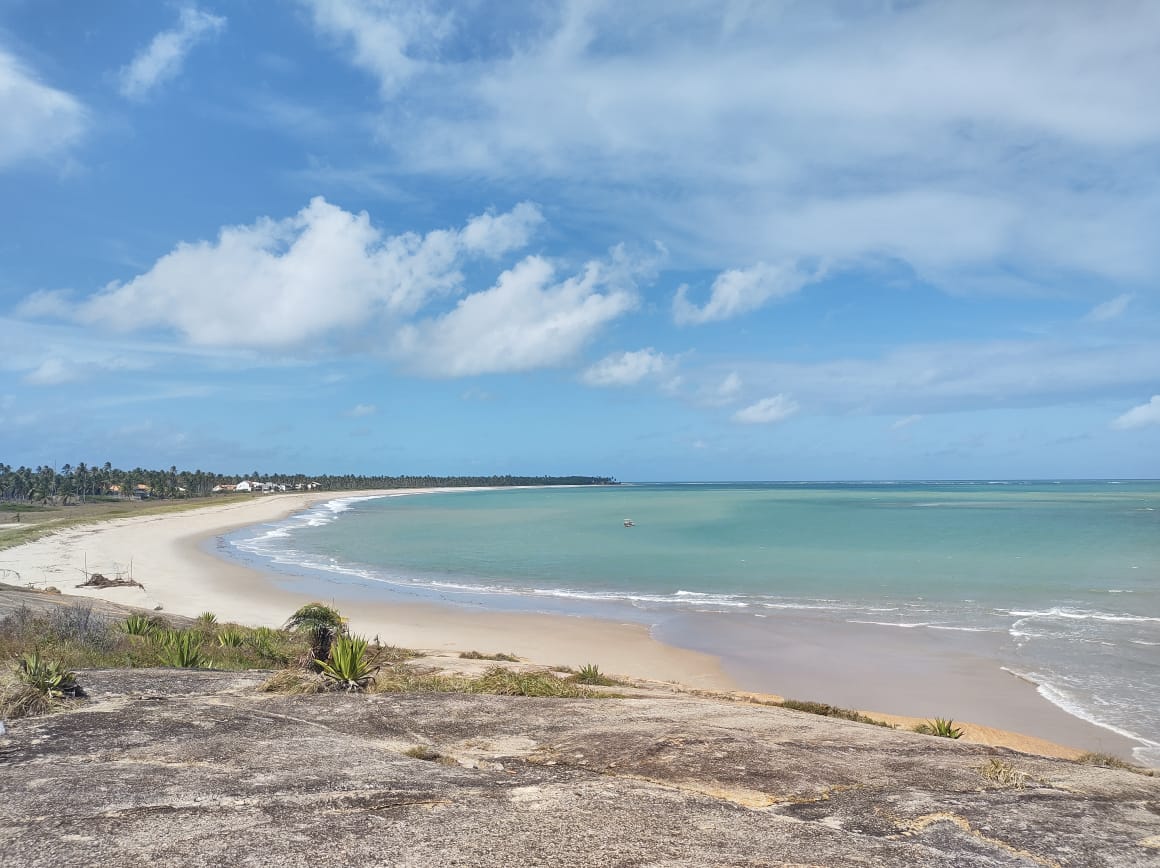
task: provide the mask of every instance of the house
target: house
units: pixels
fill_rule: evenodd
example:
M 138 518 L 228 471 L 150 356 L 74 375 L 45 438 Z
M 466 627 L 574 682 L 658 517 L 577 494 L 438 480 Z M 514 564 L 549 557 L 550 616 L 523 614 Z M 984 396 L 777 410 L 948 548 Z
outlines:
M 235 491 L 237 485 L 233 484 L 220 484 L 214 486 L 211 491 L 214 493 L 229 493 Z

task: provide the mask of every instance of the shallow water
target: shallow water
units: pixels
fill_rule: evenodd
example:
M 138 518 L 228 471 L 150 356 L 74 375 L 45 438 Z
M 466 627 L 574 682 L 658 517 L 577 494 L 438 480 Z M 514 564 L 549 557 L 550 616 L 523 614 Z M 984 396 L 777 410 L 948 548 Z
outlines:
M 226 548 L 306 576 L 359 586 L 365 594 L 387 585 L 418 596 L 495 607 L 631 617 L 659 624 L 674 616 L 730 615 L 748 627 L 772 615 L 913 631 L 918 635 L 979 634 L 997 664 L 1036 683 L 1042 696 L 1075 715 L 1140 741 L 1139 759 L 1160 764 L 1160 534 L 1160 482 L 981 482 L 975 483 L 781 484 L 647 484 L 597 488 L 501 490 L 376 498 L 340 498 L 275 525 L 249 529 L 229 536 Z

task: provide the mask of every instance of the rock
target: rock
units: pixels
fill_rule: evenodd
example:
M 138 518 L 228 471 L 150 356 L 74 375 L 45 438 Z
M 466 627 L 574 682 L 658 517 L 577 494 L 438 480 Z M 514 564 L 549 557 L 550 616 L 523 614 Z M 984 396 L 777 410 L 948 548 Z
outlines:
M 688 697 L 574 700 L 447 694 L 411 694 L 278 696 L 255 691 L 267 674 L 120 669 L 79 673 L 92 699 L 74 711 L 14 722 L 0 744 L 5 796 L 0 802 L 0 864 L 30 866 L 107 864 L 356 865 L 765 865 L 1155 865 L 1160 831 L 1160 779 L 773 708 Z M 1025 787 L 1000 786 L 980 772 L 995 757 L 1027 775 Z

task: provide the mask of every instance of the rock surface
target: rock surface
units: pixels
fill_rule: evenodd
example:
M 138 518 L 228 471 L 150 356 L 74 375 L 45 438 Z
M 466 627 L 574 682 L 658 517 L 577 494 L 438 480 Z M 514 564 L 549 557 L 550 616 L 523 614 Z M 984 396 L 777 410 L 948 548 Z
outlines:
M 91 699 L 68 712 L 11 722 L 0 740 L 0 864 L 13 866 L 130 865 L 366 865 L 465 866 L 720 865 L 1160 866 L 1160 779 L 772 708 L 685 697 L 576 700 L 441 694 L 277 696 L 256 692 L 264 674 L 120 669 L 80 673 Z M 979 771 L 994 757 L 1031 777 L 1025 788 L 1000 786 Z M 417 759 L 406 752 L 422 746 L 438 759 Z

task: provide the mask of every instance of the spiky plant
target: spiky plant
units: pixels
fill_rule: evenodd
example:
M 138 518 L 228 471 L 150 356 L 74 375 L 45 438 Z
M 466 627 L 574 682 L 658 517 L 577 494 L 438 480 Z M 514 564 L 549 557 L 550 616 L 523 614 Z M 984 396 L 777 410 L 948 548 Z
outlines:
M 202 649 L 200 636 L 191 631 L 168 631 L 159 637 L 158 657 L 163 666 L 178 668 L 206 668 L 212 664 Z
M 30 654 L 25 654 L 18 657 L 17 677 L 23 683 L 48 699 L 79 696 L 81 692 L 74 673 L 64 668 L 60 662 L 42 658 L 37 650 Z
M 206 611 L 197 616 L 198 626 L 207 628 L 214 626 L 217 622 L 217 617 L 212 611 Z
M 595 664 L 584 664 L 573 677 L 574 681 L 580 684 L 609 686 L 615 683 L 614 680 L 604 675 Z
M 936 718 L 919 725 L 915 727 L 915 731 L 920 733 L 953 739 L 958 739 L 963 735 L 963 731 L 961 727 L 955 727 L 953 719 Z
M 126 634 L 138 636 L 147 636 L 154 632 L 155 625 L 151 618 L 144 614 L 136 613 L 127 617 L 121 626 L 122 629 Z
M 320 663 L 329 659 L 332 646 L 337 638 L 346 633 L 345 619 L 333 608 L 320 603 L 310 603 L 298 609 L 286 622 L 286 628 L 303 631 L 307 634 L 310 642 L 310 667 L 321 672 Z
M 219 631 L 218 636 L 218 642 L 221 647 L 232 648 L 242 647 L 246 640 L 246 634 L 237 628 L 227 627 Z
M 375 672 L 380 668 L 367 655 L 368 642 L 367 638 L 356 636 L 339 636 L 332 643 L 328 660 L 316 659 L 315 661 L 324 677 L 333 683 L 334 688 L 350 691 L 363 691 L 375 680 Z

